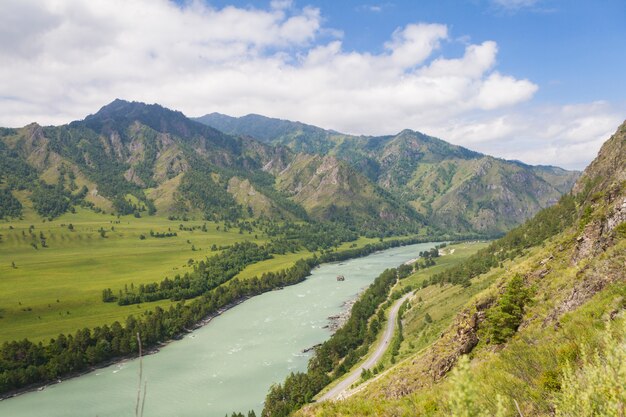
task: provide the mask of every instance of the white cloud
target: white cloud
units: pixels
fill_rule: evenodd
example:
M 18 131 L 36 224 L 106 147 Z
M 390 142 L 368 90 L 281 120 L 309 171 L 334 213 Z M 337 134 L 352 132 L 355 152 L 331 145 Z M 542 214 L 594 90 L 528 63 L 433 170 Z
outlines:
M 532 97 L 539 87 L 527 80 L 518 80 L 509 76 L 503 76 L 497 72 L 490 75 L 481 85 L 476 100 L 478 107 L 486 110 L 490 110 L 505 106 L 512 105 L 521 101 L 526 101 Z
M 392 34 L 392 41 L 387 43 L 385 46 L 391 53 L 390 57 L 393 63 L 398 65 L 402 68 L 410 68 L 421 63 L 432 54 L 434 50 L 439 48 L 440 41 L 447 38 L 447 26 L 439 24 L 410 24 L 403 28 L 399 28 Z
M 415 23 L 396 29 L 380 54 L 345 50 L 338 29 L 325 27 L 322 11 L 313 7 L 298 8 L 292 1 L 274 0 L 267 9 L 228 7 L 216 9 L 199 0 L 192 1 L 181 7 L 166 0 L 25 0 L 3 5 L 0 24 L 0 125 L 19 126 L 34 121 L 44 124 L 58 124 L 85 117 L 116 97 L 161 104 L 194 116 L 216 111 L 233 115 L 256 113 L 302 121 L 354 134 L 391 134 L 410 127 L 462 143 L 490 144 L 496 152 L 506 136 L 516 137 L 529 130 L 513 116 L 517 105 L 531 100 L 538 88 L 533 82 L 497 72 L 497 42 L 468 43 L 462 56 L 443 56 L 439 46 L 460 36 L 451 37 L 446 24 Z M 577 124 L 555 124 L 542 132 L 584 144 L 586 135 L 595 136 L 598 118 L 584 119 L 590 115 L 568 116 L 565 109 L 561 120 L 575 120 Z M 542 127 L 543 119 L 537 116 L 528 121 Z M 606 125 L 614 121 L 612 114 L 601 122 Z
M 452 121 L 445 127 L 432 126 L 431 131 L 435 134 L 447 138 L 452 142 L 507 159 L 516 159 L 532 164 L 554 165 L 574 169 L 582 169 L 595 157 L 603 142 L 607 140 L 624 121 L 626 104 L 618 108 L 605 102 L 594 102 L 584 104 L 557 106 L 547 106 L 501 115 L 484 114 L 473 117 L 463 117 Z
M 435 60 L 428 66 L 422 69 L 420 73 L 426 76 L 454 76 L 481 77 L 484 73 L 495 65 L 497 50 L 497 44 L 492 41 L 487 41 L 479 45 L 470 45 L 466 47 L 463 58 L 451 59 L 439 58 Z

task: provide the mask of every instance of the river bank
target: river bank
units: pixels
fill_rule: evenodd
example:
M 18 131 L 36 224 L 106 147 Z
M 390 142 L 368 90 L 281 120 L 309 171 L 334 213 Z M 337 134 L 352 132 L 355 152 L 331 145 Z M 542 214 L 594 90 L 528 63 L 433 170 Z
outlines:
M 39 384 L 35 384 L 16 390 L 0 394 L 0 401 L 16 397 L 20 395 L 32 392 L 41 391 L 47 388 L 78 377 L 115 365 L 121 365 L 130 360 L 137 359 L 139 355 L 127 355 L 114 358 L 100 364 L 92 366 L 90 368 L 69 374 L 59 378 L 55 381 Z M 179 334 L 175 337 L 166 341 L 162 342 L 155 346 L 151 346 L 142 352 L 142 357 L 156 354 L 163 348 L 174 342 L 181 340 L 186 335 L 209 324 L 212 320 L 249 299 L 252 297 L 247 296 L 228 305 L 214 313 L 208 316 L 183 333 Z
M 366 245 L 363 247 L 328 253 L 303 260 L 306 265 L 306 270 L 299 269 L 297 264 L 287 270 L 282 279 L 275 279 L 276 274 L 264 275 L 258 288 L 244 287 L 233 297 L 228 298 L 220 297 L 221 302 L 226 304 L 207 309 L 203 304 L 207 303 L 206 294 L 189 301 L 186 305 L 199 312 L 199 316 L 180 328 L 168 338 L 157 340 L 144 340 L 147 352 L 155 352 L 172 341 L 178 339 L 191 330 L 201 327 L 216 316 L 250 298 L 263 293 L 299 283 L 306 279 L 310 274 L 312 269 L 324 263 L 340 261 L 365 256 L 382 249 L 401 246 L 414 243 L 424 238 L 414 238 L 396 239 Z M 109 357 L 96 364 L 90 365 L 83 363 L 75 371 L 64 372 L 53 378 L 45 377 L 40 381 L 10 390 L 0 394 L 0 399 L 10 398 L 25 392 L 29 392 L 64 381 L 121 361 L 137 357 L 132 354 L 126 355 Z M 227 288 L 232 288 L 230 284 L 237 280 L 232 280 L 222 286 L 217 288 L 212 292 L 218 292 Z M 135 332 L 126 335 L 134 340 Z M 47 370 L 38 370 L 43 375 L 47 375 Z M 5 377 L 10 378 L 10 373 Z
M 328 317 L 329 323 L 327 327 L 333 334 L 347 322 L 351 314 L 351 310 L 361 294 L 360 293 L 352 299 L 346 301 L 341 305 L 342 311 L 338 315 L 330 316 Z
M 161 344 L 156 348 L 160 354 L 144 356 L 144 371 L 148 376 L 148 406 L 156 409 L 145 411 L 154 416 L 176 415 L 175 403 L 181 409 L 199 410 L 198 415 L 223 415 L 235 409 L 260 409 L 267 390 L 272 383 L 279 382 L 289 373 L 305 369 L 310 354 L 301 353 L 305 349 L 322 342 L 329 337 L 328 318 L 346 310 L 346 301 L 354 299 L 383 269 L 399 265 L 430 244 L 391 249 L 345 262 L 325 263 L 313 270 L 311 275 L 298 285 L 285 286 L 281 291 L 270 291 L 246 300 L 240 299 L 227 310 L 223 308 L 211 317 L 204 317 L 211 324 L 197 323 L 192 337 L 185 337 L 175 343 Z M 19 396 L 0 403 L 0 414 L 21 417 L 40 417 L 34 410 L 59 410 L 57 414 L 50 412 L 40 416 L 84 417 L 85 414 L 66 410 L 88 407 L 101 417 L 126 415 L 121 408 L 125 404 L 134 404 L 133 394 L 136 390 L 138 361 L 131 358 L 124 359 L 108 367 L 95 367 L 96 372 L 70 379 L 64 379 L 63 384 L 52 384 L 42 391 Z M 346 275 L 345 282 L 336 282 L 336 275 Z M 182 404 L 172 398 L 185 398 Z M 158 410 L 156 404 L 169 412 Z M 170 398 L 165 404 L 160 398 Z

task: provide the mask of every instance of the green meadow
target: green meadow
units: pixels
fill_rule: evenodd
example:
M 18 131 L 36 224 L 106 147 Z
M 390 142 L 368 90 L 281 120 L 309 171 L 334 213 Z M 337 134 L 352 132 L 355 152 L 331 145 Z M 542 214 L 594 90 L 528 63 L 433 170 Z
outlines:
M 263 238 L 255 239 L 255 233 L 241 233 L 235 227 L 224 233 L 222 224 L 200 221 L 173 221 L 156 217 L 111 216 L 80 209 L 74 214 L 66 214 L 50 222 L 28 214 L 22 220 L 0 222 L 0 341 L 28 338 L 37 341 L 57 336 L 61 332 L 73 332 L 79 328 L 97 326 L 117 320 L 122 321 L 130 314 L 137 314 L 157 306 L 168 306 L 170 302 L 166 301 L 121 307 L 114 303 L 103 303 L 101 297 L 103 288 L 110 288 L 115 292 L 127 285 L 153 282 L 190 271 L 189 260 L 200 260 L 217 252 L 211 251 L 211 245 L 223 246 L 246 240 L 264 243 Z M 272 258 L 278 268 L 295 261 L 296 255 L 288 255 L 286 260 Z M 150 231 L 157 233 L 177 233 L 175 237 L 151 238 Z M 179 230 L 180 223 L 186 228 L 196 230 Z M 206 232 L 200 229 L 206 224 Z M 42 246 L 42 236 L 46 243 Z
M 300 259 L 307 258 L 313 256 L 312 252 L 305 250 L 301 250 L 294 253 L 288 253 L 284 255 L 274 255 L 272 259 L 265 260 L 248 266 L 236 276 L 236 278 L 243 279 L 248 279 L 256 276 L 259 277 L 266 272 L 276 272 L 291 267 Z M 379 240 L 375 238 L 360 237 L 356 241 L 350 242 L 346 242 L 338 246 L 336 250 L 346 250 L 352 248 L 360 248 L 370 243 L 374 243 Z
M 128 286 L 156 282 L 191 270 L 193 261 L 198 261 L 217 253 L 211 246 L 225 246 L 246 240 L 261 244 L 268 240 L 259 231 L 239 233 L 239 229 L 234 227 L 225 232 L 223 224 L 197 220 L 181 221 L 152 216 L 137 218 L 131 215 L 119 217 L 81 209 L 50 221 L 35 215 L 25 200 L 26 209 L 23 220 L 0 221 L 0 342 L 27 338 L 33 341 L 44 341 L 63 333 L 73 333 L 79 328 L 100 326 L 118 321 L 123 322 L 131 314 L 138 315 L 157 306 L 167 308 L 172 302 L 168 300 L 125 306 L 102 302 L 102 290 L 109 287 L 116 293 Z M 295 253 L 288 253 L 248 266 L 236 277 L 244 279 L 288 268 L 300 259 L 312 256 L 311 252 L 302 250 Z M 363 246 L 378 239 L 360 238 L 356 242 L 344 243 L 338 249 Z M 177 233 L 170 237 L 153 237 L 150 232 L 156 234 Z

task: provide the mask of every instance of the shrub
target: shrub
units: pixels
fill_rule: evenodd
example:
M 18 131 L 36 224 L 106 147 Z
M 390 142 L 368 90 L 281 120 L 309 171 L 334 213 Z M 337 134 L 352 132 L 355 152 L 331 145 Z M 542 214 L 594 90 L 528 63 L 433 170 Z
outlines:
M 561 383 L 561 391 L 555 398 L 555 408 L 557 417 L 587 416 L 592 417 L 598 416 L 615 417 L 626 415 L 626 340 L 613 336 L 611 329 L 607 326 L 603 347 L 590 354 L 587 349 L 582 349 L 580 364 L 566 366 Z
M 497 305 L 487 312 L 487 333 L 491 343 L 499 344 L 503 343 L 513 336 L 521 323 L 523 318 L 525 305 L 531 300 L 531 291 L 524 286 L 523 278 L 519 275 L 515 275 L 508 284 L 505 291 L 499 299 Z
M 507 413 L 503 400 L 499 395 L 495 413 L 490 412 L 480 405 L 478 400 L 479 392 L 478 388 L 472 378 L 470 367 L 470 362 L 467 356 L 461 356 L 451 376 L 452 389 L 448 393 L 448 406 L 450 410 L 450 416 L 457 417 L 504 417 Z

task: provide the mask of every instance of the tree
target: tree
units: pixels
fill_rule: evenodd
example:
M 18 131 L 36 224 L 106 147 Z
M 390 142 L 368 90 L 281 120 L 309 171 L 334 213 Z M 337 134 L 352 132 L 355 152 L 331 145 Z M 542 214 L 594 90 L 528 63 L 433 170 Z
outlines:
M 487 312 L 487 325 L 488 333 L 491 343 L 500 344 L 508 340 L 517 330 L 523 319 L 525 305 L 531 300 L 531 291 L 525 287 L 522 275 L 516 274 L 509 282 L 504 292 L 498 301 L 497 305 Z
M 426 313 L 424 319 L 424 321 L 428 324 L 432 323 L 433 321 L 433 320 L 429 313 Z

